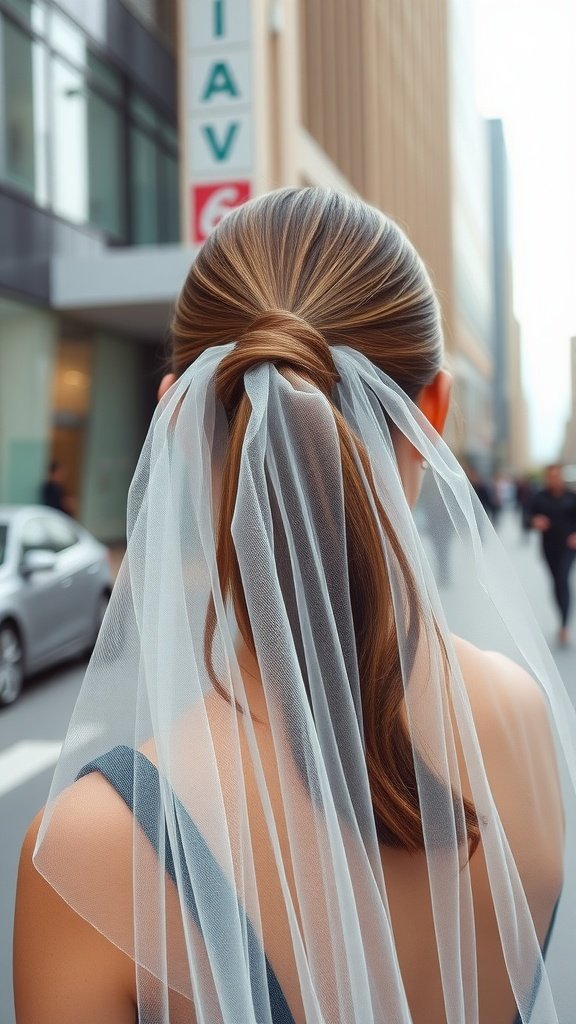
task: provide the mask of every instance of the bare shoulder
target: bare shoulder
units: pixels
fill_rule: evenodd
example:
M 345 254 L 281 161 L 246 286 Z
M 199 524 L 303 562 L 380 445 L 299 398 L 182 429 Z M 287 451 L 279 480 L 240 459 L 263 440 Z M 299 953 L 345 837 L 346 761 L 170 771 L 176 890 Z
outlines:
M 461 638 L 453 636 L 454 646 L 474 716 L 478 724 L 482 725 L 486 716 L 490 719 L 492 727 L 498 727 L 498 722 L 509 727 L 514 722 L 525 727 L 532 725 L 539 729 L 549 729 L 549 720 L 546 699 L 540 687 L 534 679 L 522 666 L 499 652 L 482 650 Z
M 111 882 L 115 874 L 124 875 L 127 857 L 131 849 L 132 815 L 120 796 L 100 773 L 92 772 L 72 785 L 60 794 L 52 810 L 47 832 L 43 842 L 44 856 L 54 862 L 61 856 L 66 859 L 70 858 L 86 876 L 97 880 L 105 867 L 106 876 Z
M 82 1018 L 85 1024 L 105 1020 L 113 1024 L 127 1024 L 134 1021 L 134 969 L 132 960 L 83 917 L 83 912 L 92 919 L 99 907 L 104 914 L 126 904 L 126 893 L 131 893 L 130 828 L 129 812 L 124 813 L 120 801 L 102 777 L 92 775 L 74 784 L 58 799 L 45 837 L 38 869 L 33 859 L 42 817 L 41 811 L 30 825 L 23 844 L 19 866 L 14 933 L 14 985 L 18 1024 L 67 1024 Z M 60 889 L 77 909 L 58 894 Z M 47 872 L 53 884 L 46 880 L 40 870 Z
M 546 864 L 551 878 L 558 880 L 561 874 L 564 818 L 557 760 L 546 697 L 535 680 L 524 668 L 500 653 L 481 650 L 459 638 L 454 638 L 455 648 L 468 696 L 487 775 L 496 804 L 512 845 L 516 836 L 516 858 L 525 862 L 526 869 L 541 870 Z M 525 843 L 527 823 L 530 823 L 530 844 Z

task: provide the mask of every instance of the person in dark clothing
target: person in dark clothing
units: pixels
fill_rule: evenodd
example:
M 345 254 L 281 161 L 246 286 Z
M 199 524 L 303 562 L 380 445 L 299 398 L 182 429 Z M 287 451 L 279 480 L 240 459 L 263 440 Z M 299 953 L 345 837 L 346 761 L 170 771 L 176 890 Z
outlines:
M 534 485 L 528 476 L 516 480 L 515 504 L 520 516 L 522 531 L 522 536 L 525 541 L 528 537 L 531 529 L 532 507 L 534 499 Z
M 468 477 L 471 484 L 484 509 L 493 523 L 496 513 L 496 509 L 492 487 L 483 479 L 475 468 L 470 468 L 468 472 Z
M 52 461 L 50 465 L 48 475 L 41 487 L 40 499 L 42 504 L 56 509 L 70 515 L 72 514 L 72 505 L 70 497 L 67 494 L 64 485 L 64 473 L 62 465 L 56 461 Z
M 533 498 L 531 512 L 531 526 L 542 534 L 542 553 L 552 576 L 555 600 L 560 614 L 561 624 L 559 634 L 559 642 L 563 645 L 568 642 L 569 636 L 567 627 L 570 605 L 569 575 L 576 552 L 576 494 L 566 487 L 562 466 L 556 464 L 548 467 L 545 472 L 545 486 Z

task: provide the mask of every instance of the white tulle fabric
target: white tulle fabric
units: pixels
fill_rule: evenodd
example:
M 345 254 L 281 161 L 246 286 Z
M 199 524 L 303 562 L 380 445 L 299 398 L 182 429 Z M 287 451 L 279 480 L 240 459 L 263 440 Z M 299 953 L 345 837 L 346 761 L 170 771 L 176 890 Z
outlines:
M 252 409 L 244 443 L 232 530 L 261 676 L 259 709 L 253 705 L 237 658 L 238 638 L 232 610 L 223 599 L 216 567 L 215 531 L 229 423 L 214 393 L 214 372 L 232 345 L 208 349 L 177 381 L 156 411 L 129 495 L 127 551 L 57 766 L 35 856 L 35 865 L 75 910 L 133 958 L 137 966 L 139 1021 L 211 1024 L 276 1024 L 282 1018 L 269 984 L 272 969 L 295 1021 L 323 1024 L 512 1022 L 517 1009 L 524 1024 L 567 1024 L 576 1006 L 576 976 L 573 966 L 576 895 L 576 721 L 573 708 L 504 552 L 453 455 L 398 386 L 357 352 L 343 346 L 332 349 L 340 379 L 333 398 L 369 454 L 376 489 L 411 567 L 421 607 L 419 629 L 413 630 L 406 581 L 385 532 L 381 538 L 388 562 L 405 693 L 405 717 L 415 754 L 425 850 L 414 855 L 384 847 L 377 839 L 364 754 L 360 689 L 349 589 L 340 450 L 330 402 L 310 384 L 264 363 L 245 373 L 245 387 Z M 161 844 L 158 853 L 110 789 L 111 827 L 128 837 L 126 886 L 109 885 L 117 863 L 86 869 L 78 851 L 73 822 L 107 783 L 93 775 L 74 782 L 85 765 L 118 745 L 141 751 L 160 771 L 160 798 L 150 811 L 148 784 L 137 759 L 133 782 L 134 806 L 153 816 Z M 472 694 L 452 634 L 509 656 L 526 669 L 544 696 L 556 748 L 566 825 L 563 877 L 548 869 L 556 850 L 533 838 L 547 832 L 550 799 L 541 774 L 556 778 L 546 724 L 531 728 L 531 697 L 505 698 L 497 706 Z M 413 512 L 407 503 L 390 434 L 404 435 L 429 463 L 421 501 Z M 205 670 L 204 627 L 211 594 L 215 605 L 214 668 L 230 699 L 217 694 Z M 481 829 L 481 846 L 470 860 L 462 836 L 462 792 L 473 798 Z M 503 979 L 501 1016 L 486 1015 L 484 994 Z M 506 769 L 506 756 L 521 782 L 510 794 L 498 779 L 498 757 Z M 540 954 L 557 891 L 562 890 L 556 923 L 545 961 Z M 486 979 L 486 948 L 502 945 L 494 982 Z M 431 979 L 423 997 L 418 972 Z M 172 856 L 175 882 L 166 868 Z

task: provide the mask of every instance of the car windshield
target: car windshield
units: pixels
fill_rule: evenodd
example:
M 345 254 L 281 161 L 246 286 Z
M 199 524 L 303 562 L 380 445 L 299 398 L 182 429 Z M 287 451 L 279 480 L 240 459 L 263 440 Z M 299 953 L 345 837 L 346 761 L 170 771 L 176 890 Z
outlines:
M 8 528 L 7 524 L 0 523 L 0 566 L 4 563 L 6 551 L 7 544 Z

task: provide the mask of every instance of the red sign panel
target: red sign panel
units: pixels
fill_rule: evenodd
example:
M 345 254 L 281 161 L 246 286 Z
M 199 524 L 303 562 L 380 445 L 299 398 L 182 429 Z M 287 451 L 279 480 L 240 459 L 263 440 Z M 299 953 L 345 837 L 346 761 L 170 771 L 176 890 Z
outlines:
M 203 243 L 227 212 L 248 200 L 251 196 L 251 182 L 247 180 L 217 182 L 192 186 L 192 214 L 193 218 L 192 231 L 193 242 Z

